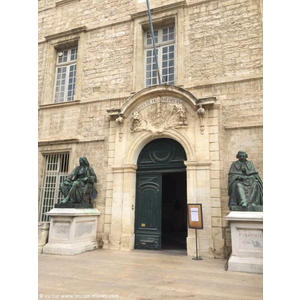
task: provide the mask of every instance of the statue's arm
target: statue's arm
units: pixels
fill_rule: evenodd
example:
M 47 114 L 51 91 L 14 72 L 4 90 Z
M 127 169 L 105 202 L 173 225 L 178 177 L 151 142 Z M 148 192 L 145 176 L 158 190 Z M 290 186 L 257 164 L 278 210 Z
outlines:
M 88 178 L 91 183 L 96 183 L 97 181 L 97 177 L 92 167 L 90 167 L 89 170 L 89 174 Z
M 72 180 L 76 173 L 77 167 L 66 177 L 66 180 L 71 181 Z
M 263 183 L 259 175 L 257 174 L 255 177 L 261 187 L 262 190 L 263 188 Z

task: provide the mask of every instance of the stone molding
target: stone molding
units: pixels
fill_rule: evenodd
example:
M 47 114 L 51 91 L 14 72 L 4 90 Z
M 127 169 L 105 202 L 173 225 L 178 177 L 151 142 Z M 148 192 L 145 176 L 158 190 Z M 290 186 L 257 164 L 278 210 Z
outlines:
M 113 173 L 136 173 L 137 167 L 135 164 L 123 164 L 125 165 L 117 166 L 112 166 Z
M 218 85 L 228 84 L 232 84 L 240 82 L 244 82 L 256 80 L 261 80 L 263 79 L 263 75 L 262 74 L 254 75 L 256 74 L 249 76 L 238 76 L 229 78 L 225 77 L 214 80 L 200 82 L 199 84 L 195 84 L 191 86 L 185 86 L 185 89 L 190 90 L 199 89 L 213 86 Z
M 47 146 L 52 145 L 67 144 L 71 144 L 86 143 L 90 143 L 101 142 L 105 141 L 105 138 L 91 139 L 84 139 L 72 138 L 70 139 L 60 139 L 54 140 L 40 141 L 38 142 L 38 146 Z
M 61 144 L 78 143 L 79 141 L 79 139 L 77 138 L 68 138 L 64 139 L 50 140 L 39 141 L 38 143 L 38 146 L 42 146 L 53 145 Z
M 259 222 L 263 222 L 263 212 L 246 212 L 232 211 L 224 218 L 228 221 L 244 221 Z
M 183 7 L 187 5 L 186 0 L 185 0 L 174 3 L 168 4 L 162 6 L 156 7 L 150 9 L 152 15 L 153 14 L 159 13 Z M 142 10 L 144 11 L 137 12 L 130 15 L 132 20 L 139 18 L 144 17 L 148 15 L 148 10 Z
M 203 161 L 184 161 L 184 163 L 186 166 L 188 170 L 210 170 L 210 167 L 212 163 L 213 162 L 209 160 Z
M 157 86 L 152 86 L 141 90 L 136 93 L 128 98 L 123 104 L 120 108 L 113 109 L 107 110 L 109 116 L 123 115 L 127 117 L 129 113 L 127 113 L 132 107 L 136 105 L 140 102 L 144 102 L 148 99 L 153 98 L 158 96 L 165 97 L 163 96 L 169 97 L 173 96 L 178 99 L 183 100 L 188 103 L 196 109 L 197 102 L 197 98 L 193 94 L 186 90 L 182 88 L 176 86 L 156 85 Z
M 51 103 L 45 104 L 41 104 L 38 109 L 40 110 L 41 109 L 54 108 L 58 107 L 60 108 L 62 107 L 75 105 L 80 103 L 82 101 L 78 100 L 74 100 L 69 102 Z
M 138 156 L 143 147 L 149 142 L 153 140 L 155 138 L 161 138 L 161 136 L 152 137 L 154 136 L 149 132 L 142 132 L 139 136 L 135 138 L 135 140 L 128 149 L 127 154 L 124 160 L 124 161 L 129 163 L 132 162 L 137 162 Z M 189 140 L 188 140 L 186 136 L 177 130 L 173 129 L 169 129 L 165 131 L 164 132 L 163 137 L 166 138 L 170 138 L 175 140 L 180 143 L 183 147 L 186 153 L 188 159 L 194 160 L 195 158 L 195 154 L 194 150 L 191 146 L 191 144 Z
M 69 3 L 70 2 L 75 2 L 75 1 L 79 2 L 81 0 L 57 0 L 55 3 L 56 6 L 58 6 Z
M 47 213 L 46 214 L 52 217 L 53 216 L 99 216 L 100 214 L 101 213 L 97 210 L 99 209 L 84 209 L 66 208 L 56 208 L 54 209 L 53 209 Z
M 45 36 L 45 40 L 48 41 L 55 39 L 61 38 L 62 37 L 69 36 L 71 35 L 80 33 L 88 31 L 86 26 L 82 26 L 80 27 L 74 28 L 69 30 L 53 34 Z
M 263 127 L 263 122 L 251 122 L 253 123 L 239 124 L 224 124 L 223 126 L 225 130 L 243 129 L 251 128 L 262 127 Z

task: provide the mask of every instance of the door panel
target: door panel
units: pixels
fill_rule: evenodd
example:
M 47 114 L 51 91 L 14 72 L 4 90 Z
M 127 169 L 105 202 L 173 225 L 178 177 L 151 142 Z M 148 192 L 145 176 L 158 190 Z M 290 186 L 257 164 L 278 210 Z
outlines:
M 135 227 L 135 248 L 140 249 L 150 249 L 161 250 L 161 212 L 162 178 L 161 174 L 138 174 L 137 177 L 136 208 Z

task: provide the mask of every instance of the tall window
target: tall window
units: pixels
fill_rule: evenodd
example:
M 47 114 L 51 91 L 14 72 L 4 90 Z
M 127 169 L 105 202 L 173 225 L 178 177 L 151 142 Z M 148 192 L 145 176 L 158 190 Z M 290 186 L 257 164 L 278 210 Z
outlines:
M 41 197 L 40 214 L 39 218 L 40 222 L 49 222 L 49 217 L 45 213 L 49 211 L 53 208 L 55 204 L 60 202 L 64 197 L 59 190 L 59 187 L 68 174 L 69 157 L 69 153 L 62 153 L 60 154 L 49 154 L 45 155 L 45 165 L 43 183 L 40 193 Z
M 175 34 L 175 29 L 173 25 L 168 27 L 164 27 L 160 29 L 154 30 L 154 32 L 157 54 L 159 69 L 161 73 L 161 80 L 162 84 L 174 85 L 175 71 L 174 66 Z M 145 50 L 145 70 L 146 68 L 145 85 L 146 87 L 158 84 L 159 83 L 155 69 L 156 67 L 154 52 L 151 33 L 150 31 L 145 33 L 145 40 L 144 44 Z
M 55 103 L 61 102 L 72 101 L 74 100 L 75 89 L 76 71 L 77 47 L 66 50 L 62 50 L 57 52 L 56 75 L 55 85 L 54 100 Z

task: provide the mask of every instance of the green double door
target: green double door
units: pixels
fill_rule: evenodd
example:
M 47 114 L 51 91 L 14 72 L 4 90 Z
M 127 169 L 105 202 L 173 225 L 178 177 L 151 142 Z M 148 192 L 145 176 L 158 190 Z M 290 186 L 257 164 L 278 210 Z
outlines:
M 186 170 L 184 163 L 186 156 L 184 149 L 178 142 L 170 139 L 158 139 L 147 144 L 141 152 L 138 159 L 138 164 L 136 186 L 136 200 L 135 223 L 135 249 L 143 249 L 160 250 L 162 243 L 162 197 L 167 198 L 166 191 L 170 188 L 170 184 L 163 195 L 163 176 L 167 173 L 172 173 L 185 172 Z

